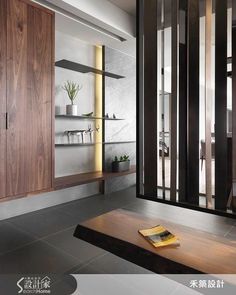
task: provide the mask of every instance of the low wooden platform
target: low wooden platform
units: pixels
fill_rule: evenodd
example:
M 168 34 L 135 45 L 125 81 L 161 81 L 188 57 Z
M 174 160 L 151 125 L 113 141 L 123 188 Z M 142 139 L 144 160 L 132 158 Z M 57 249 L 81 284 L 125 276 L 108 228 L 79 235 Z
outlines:
M 125 210 L 116 210 L 108 213 L 82 223 L 77 226 L 74 236 L 106 250 L 120 257 L 159 274 L 191 274 L 195 273 L 212 274 L 236 274 L 236 241 L 230 241 L 221 237 L 185 226 L 180 225 L 156 218 L 147 217 Z M 164 226 L 180 238 L 181 247 L 168 247 L 156 249 L 147 242 L 138 232 L 138 230 L 152 227 L 159 224 Z

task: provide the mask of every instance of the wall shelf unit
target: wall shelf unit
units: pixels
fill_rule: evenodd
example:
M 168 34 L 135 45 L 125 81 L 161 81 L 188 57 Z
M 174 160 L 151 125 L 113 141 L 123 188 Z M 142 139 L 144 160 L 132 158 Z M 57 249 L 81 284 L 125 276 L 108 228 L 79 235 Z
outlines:
M 93 67 L 88 66 L 70 60 L 62 59 L 56 61 L 55 66 L 59 68 L 85 74 L 90 73 L 95 74 L 95 85 L 94 105 L 86 106 L 85 110 L 92 110 L 91 116 L 87 116 L 82 114 L 74 116 L 59 111 L 54 115 L 57 123 L 56 130 L 55 150 L 57 154 L 57 158 L 59 161 L 61 156 L 64 162 L 64 153 L 70 153 L 76 158 L 77 154 L 79 163 L 84 154 L 90 161 L 94 154 L 95 165 L 92 172 L 84 174 L 85 170 L 81 167 L 81 173 L 78 174 L 78 170 L 68 171 L 60 170 L 63 165 L 58 165 L 60 166 L 54 180 L 54 186 L 56 190 L 94 182 L 100 182 L 99 191 L 102 193 L 121 187 L 119 180 L 106 182 L 107 179 L 131 175 L 125 182 L 126 187 L 129 183 L 133 185 L 135 181 L 133 176 L 136 172 L 136 166 L 131 166 L 130 170 L 122 173 L 107 172 L 111 170 L 111 162 L 115 155 L 120 156 L 129 152 L 133 158 L 136 140 L 126 140 L 119 136 L 115 136 L 113 132 L 118 132 L 123 131 L 123 127 L 131 125 L 130 121 L 125 125 L 125 118 L 130 115 L 128 111 L 124 110 L 120 102 L 119 98 L 122 94 L 121 101 L 125 103 L 123 91 L 127 93 L 127 85 L 133 85 L 134 81 L 130 81 L 129 76 L 131 71 L 125 69 L 122 63 L 122 66 L 114 67 L 112 62 L 111 67 L 107 67 L 106 56 L 106 50 L 104 46 L 101 50 L 96 48 L 96 61 Z M 75 137 L 68 137 L 71 135 L 66 133 L 67 129 L 72 130 L 79 124 L 85 123 L 82 127 L 85 132 L 84 127 L 88 131 L 87 136 L 89 135 L 90 130 L 95 128 L 90 126 L 93 122 L 99 126 L 99 133 L 94 130 L 94 137 L 84 137 L 80 140 Z M 114 83 L 113 87 L 118 87 L 119 90 L 118 95 L 109 95 L 112 101 L 116 102 L 110 109 L 106 109 L 106 105 L 109 83 Z M 118 130 L 113 128 L 117 126 L 105 124 L 111 121 L 116 121 L 118 124 Z M 123 56 L 111 57 L 120 65 L 119 61 L 123 60 Z M 63 70 L 58 74 L 67 76 L 70 73 Z M 113 136 L 106 137 L 107 130 L 111 131 Z M 67 135 L 67 138 L 60 139 L 63 134 Z M 130 65 L 129 60 L 123 64 Z M 133 133 L 130 131 L 130 137 L 133 138 Z M 113 118 L 113 113 L 117 116 L 122 116 Z M 127 77 L 123 76 L 123 73 L 127 73 Z M 62 101 L 57 105 L 62 106 Z M 88 129 L 86 127 L 87 122 L 89 124 Z M 88 153 L 85 151 L 92 148 Z M 63 176 L 71 173 L 73 175 Z M 108 113 L 110 117 L 105 116 Z M 132 158 L 131 161 L 136 161 Z
M 70 187 L 94 182 L 98 181 L 98 182 L 106 180 L 111 178 L 124 176 L 127 175 L 136 173 L 136 166 L 134 165 L 135 166 L 131 166 L 130 170 L 128 171 L 118 173 L 108 172 L 98 172 L 82 173 L 80 174 L 67 176 L 55 178 L 54 182 L 54 186 L 55 190 L 57 190 Z
M 97 120 L 114 121 L 121 121 L 126 119 L 116 118 L 101 117 L 89 116 L 81 116 L 83 115 L 79 116 L 65 115 L 56 115 L 55 117 L 59 119 L 69 119 L 86 120 Z
M 68 60 L 62 59 L 64 60 L 57 61 L 55 64 L 55 66 L 66 69 L 82 73 L 92 73 L 101 75 L 112 78 L 117 79 L 122 79 L 126 77 L 119 75 L 105 71 L 101 70 L 88 66 L 78 63 L 73 62 Z

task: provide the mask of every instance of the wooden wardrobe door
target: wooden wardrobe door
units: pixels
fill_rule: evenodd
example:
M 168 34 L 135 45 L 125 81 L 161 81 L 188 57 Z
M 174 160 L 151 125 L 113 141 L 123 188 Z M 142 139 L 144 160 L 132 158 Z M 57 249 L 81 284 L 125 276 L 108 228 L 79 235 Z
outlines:
M 7 196 L 19 195 L 25 193 L 26 184 L 28 173 L 27 168 L 29 159 L 27 155 L 27 146 L 26 135 L 27 137 L 25 126 L 30 123 L 27 119 L 26 107 L 27 87 L 27 8 L 27 4 L 21 1 L 15 0 L 8 0 L 7 3 L 8 14 L 7 19 L 7 95 L 7 107 L 9 124 L 7 132 Z
M 7 85 L 7 107 L 9 114 L 9 129 L 7 135 L 7 196 L 24 194 L 48 189 L 52 187 L 52 88 L 53 56 L 52 52 L 53 48 L 53 33 L 52 29 L 53 21 L 53 15 L 48 13 L 25 0 L 8 0 L 8 35 L 7 39 L 8 49 L 8 63 L 7 78 L 9 82 Z
M 52 16 L 49 14 L 32 6 L 28 6 L 28 78 L 27 83 L 28 89 L 26 106 L 27 120 L 28 122 L 26 127 L 27 133 L 27 147 L 26 147 L 28 159 L 27 174 L 27 191 L 34 191 L 47 189 L 51 187 L 52 183 L 52 82 L 52 59 Z
M 7 51 L 6 44 L 6 17 L 7 13 L 6 6 L 6 0 L 0 0 L 0 198 L 5 197 L 6 191 L 6 49 Z

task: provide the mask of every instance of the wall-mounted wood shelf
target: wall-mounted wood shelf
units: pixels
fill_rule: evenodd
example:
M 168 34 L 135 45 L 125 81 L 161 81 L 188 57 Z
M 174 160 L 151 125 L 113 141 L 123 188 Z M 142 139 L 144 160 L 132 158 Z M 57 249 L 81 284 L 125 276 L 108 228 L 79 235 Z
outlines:
M 124 176 L 127 175 L 136 173 L 136 166 L 131 166 L 130 170 L 125 172 L 116 173 L 110 172 L 95 172 L 85 173 L 74 175 L 62 177 L 55 178 L 54 182 L 54 186 L 55 190 L 76 186 L 89 183 L 106 180 L 111 178 Z
M 112 78 L 117 79 L 121 79 L 126 77 L 119 75 L 112 73 L 104 71 L 88 66 L 78 63 L 73 62 L 68 60 L 63 59 L 63 60 L 58 61 L 54 64 L 58 67 L 82 73 L 92 73 L 101 75 Z
M 100 120 L 115 121 L 119 121 L 124 120 L 126 119 L 116 118 L 112 118 L 102 117 L 88 116 L 84 116 L 80 115 L 82 116 L 65 115 L 56 115 L 55 117 L 59 119 L 69 119 L 86 120 Z
M 59 144 L 55 144 L 55 147 L 80 147 L 93 146 L 99 144 L 107 145 L 120 144 L 125 144 L 136 143 L 136 141 L 121 141 L 119 142 L 112 142 L 96 143 L 73 143 Z

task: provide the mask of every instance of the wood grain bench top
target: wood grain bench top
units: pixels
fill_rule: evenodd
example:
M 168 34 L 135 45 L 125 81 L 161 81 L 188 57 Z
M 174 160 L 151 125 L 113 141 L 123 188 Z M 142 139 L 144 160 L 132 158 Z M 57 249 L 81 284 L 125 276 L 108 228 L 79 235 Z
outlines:
M 218 274 L 236 274 L 236 240 L 229 240 L 219 236 L 182 225 L 176 224 L 157 218 L 144 216 L 130 211 L 119 209 L 86 221 L 77 226 L 74 236 L 90 243 L 145 268 L 157 273 L 173 273 L 195 273 Z M 151 227 L 161 224 L 180 238 L 180 247 L 175 247 L 171 246 L 163 248 L 155 248 L 148 243 L 138 232 L 138 230 Z

